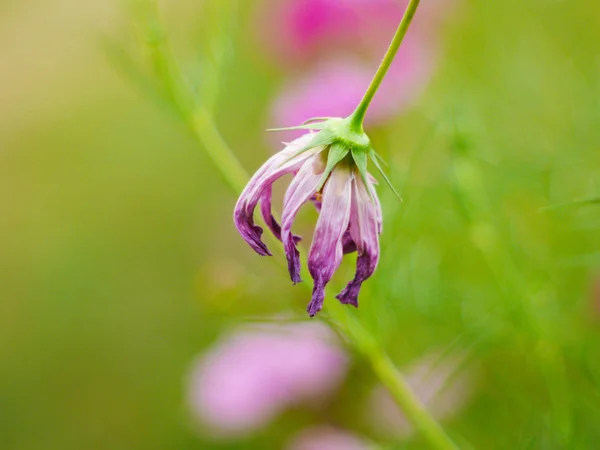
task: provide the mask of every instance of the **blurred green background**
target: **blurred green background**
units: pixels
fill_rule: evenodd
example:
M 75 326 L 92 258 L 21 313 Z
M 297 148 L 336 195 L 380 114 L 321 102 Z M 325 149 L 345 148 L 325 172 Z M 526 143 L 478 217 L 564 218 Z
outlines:
M 186 407 L 184 378 L 191 361 L 226 328 L 246 318 L 292 311 L 302 320 L 308 291 L 290 286 L 283 268 L 251 253 L 230 221 L 235 200 L 192 134 L 166 106 L 152 100 L 119 70 L 103 50 L 101 35 L 130 43 L 127 6 L 119 1 L 90 2 L 29 0 L 5 2 L 0 9 L 0 378 L 0 448 L 8 450 L 280 448 L 287 435 L 314 418 L 291 413 L 250 440 L 216 443 L 196 432 Z M 443 31 L 441 59 L 431 84 L 415 107 L 370 134 L 378 150 L 389 161 L 391 177 L 405 199 L 400 205 L 387 189 L 380 188 L 385 219 L 380 266 L 374 278 L 364 285 L 358 314 L 401 366 L 432 348 L 466 351 L 480 376 L 476 392 L 463 412 L 444 425 L 462 447 L 482 449 L 591 449 L 600 447 L 600 294 L 592 288 L 600 279 L 600 207 L 591 205 L 540 211 L 545 206 L 600 196 L 600 3 L 581 0 L 464 0 Z M 272 95 L 288 74 L 266 59 L 253 32 L 256 2 L 241 2 L 227 40 L 231 55 L 221 74 L 214 116 L 221 133 L 250 172 L 273 151 L 265 132 Z M 226 2 L 175 0 L 163 4 L 166 25 L 183 60 L 195 61 Z M 371 434 L 365 425 L 344 416 L 344 407 L 360 409 L 356 393 L 374 380 L 359 358 L 330 418 L 335 423 Z M 404 442 L 386 442 L 387 448 L 428 448 L 417 436 Z M 334 282 L 339 287 L 352 272 L 348 262 Z M 315 213 L 307 212 L 303 225 L 307 234 Z

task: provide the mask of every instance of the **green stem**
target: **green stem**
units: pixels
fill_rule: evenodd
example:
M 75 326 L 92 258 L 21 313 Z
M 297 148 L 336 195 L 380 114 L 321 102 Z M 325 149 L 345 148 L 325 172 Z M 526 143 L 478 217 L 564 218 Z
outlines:
M 242 192 L 246 185 L 249 178 L 248 174 L 244 169 L 219 132 L 207 111 L 202 108 L 196 107 L 191 112 L 189 116 L 189 124 L 192 129 L 194 135 L 201 144 L 215 165 L 219 170 L 222 176 L 234 193 L 238 194 Z
M 386 53 L 375 74 L 368 88 L 356 109 L 351 116 L 351 125 L 356 132 L 363 132 L 363 123 L 366 112 L 374 96 L 385 76 L 396 55 L 411 22 L 414 16 L 420 0 L 410 0 L 403 17 L 389 46 Z
M 458 450 L 457 446 L 430 414 L 414 393 L 402 374 L 397 369 L 385 350 L 375 338 L 345 306 L 335 303 L 326 307 L 335 324 L 342 327 L 345 334 L 352 340 L 353 347 L 368 360 L 376 376 L 391 394 L 395 402 L 405 414 L 409 422 L 418 430 L 433 449 L 440 450 Z
M 191 130 L 219 171 L 221 175 L 234 192 L 241 193 L 245 186 L 249 177 L 241 164 L 220 134 L 213 121 L 207 108 L 200 104 L 190 92 L 185 80 L 173 55 L 160 20 L 158 6 L 156 0 L 148 0 L 144 3 L 137 4 L 136 12 L 143 18 L 139 27 L 147 47 L 149 59 L 154 71 L 155 75 L 163 85 L 167 97 L 173 103 L 177 110 Z
M 392 395 L 395 401 L 404 412 L 407 418 L 412 424 L 423 436 L 428 441 L 432 448 L 443 450 L 458 450 L 457 446 L 444 431 L 442 427 L 436 422 L 413 392 L 403 376 L 397 369 L 389 357 L 382 349 L 378 347 L 368 354 L 373 370 L 382 383 Z

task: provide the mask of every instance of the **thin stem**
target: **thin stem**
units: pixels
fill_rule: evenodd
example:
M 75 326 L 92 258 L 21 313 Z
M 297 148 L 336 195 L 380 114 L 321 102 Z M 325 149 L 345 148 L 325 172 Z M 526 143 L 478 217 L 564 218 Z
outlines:
M 362 132 L 362 128 L 365 114 L 374 96 L 394 59 L 402 41 L 414 16 L 420 0 L 410 0 L 406 10 L 400 23 L 383 59 L 378 68 L 368 88 L 352 116 L 351 124 L 356 132 Z
M 420 432 L 433 448 L 441 450 L 457 450 L 458 448 L 442 428 L 429 413 L 411 389 L 403 376 L 397 369 L 386 353 L 379 346 L 367 355 L 374 371 L 382 383 L 392 395 L 395 401 L 402 409 L 413 426 Z
M 189 117 L 189 124 L 192 129 L 193 133 L 215 165 L 219 170 L 222 176 L 234 193 L 239 195 L 245 187 L 249 177 L 239 161 L 229 147 L 219 132 L 207 111 L 202 108 L 196 107 L 191 113 Z
M 395 402 L 405 414 L 408 420 L 423 436 L 433 449 L 440 450 L 458 450 L 457 446 L 430 414 L 414 393 L 402 374 L 397 369 L 385 350 L 375 338 L 360 322 L 355 316 L 342 305 L 335 303 L 328 306 L 327 310 L 334 321 L 335 325 L 341 326 L 345 334 L 352 340 L 353 347 L 368 360 L 376 376 L 391 394 Z
M 147 0 L 146 2 L 137 5 L 138 10 L 143 18 L 140 28 L 147 46 L 150 60 L 156 76 L 162 84 L 166 95 L 173 104 L 191 130 L 219 171 L 221 175 L 234 192 L 240 193 L 244 188 L 249 176 L 235 155 L 223 139 L 211 118 L 208 109 L 201 105 L 190 90 L 172 53 L 160 20 L 158 6 L 155 0 Z

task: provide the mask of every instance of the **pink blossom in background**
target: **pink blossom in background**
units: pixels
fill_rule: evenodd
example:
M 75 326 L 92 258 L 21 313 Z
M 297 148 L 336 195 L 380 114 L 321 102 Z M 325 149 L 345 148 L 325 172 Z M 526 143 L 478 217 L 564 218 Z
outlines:
M 273 0 L 264 2 L 258 12 L 257 28 L 262 35 L 263 48 L 281 63 L 305 65 L 307 60 L 316 59 L 328 54 L 351 53 L 365 54 L 369 57 L 380 57 L 383 53 L 397 27 L 408 4 L 408 0 Z M 439 31 L 440 25 L 445 18 L 452 15 L 456 0 L 427 0 L 421 2 L 408 36 L 424 34 L 432 35 Z
M 290 440 L 284 450 L 373 450 L 376 448 L 372 443 L 345 430 L 335 428 L 326 426 L 312 427 L 304 430 Z
M 194 417 L 214 434 L 231 437 L 245 435 L 266 425 L 283 410 L 292 405 L 317 403 L 327 396 L 339 386 L 347 371 L 348 359 L 344 351 L 338 347 L 330 330 L 320 323 L 279 325 L 263 325 L 252 328 L 240 329 L 222 338 L 195 362 L 189 381 L 189 403 Z
M 352 113 L 366 90 L 377 67 L 377 63 L 367 63 L 354 58 L 337 58 L 320 63 L 301 76 L 293 79 L 282 87 L 275 99 L 271 111 L 271 122 L 275 126 L 288 126 L 297 125 L 312 117 L 327 116 L 344 117 Z M 420 94 L 432 75 L 434 63 L 434 56 L 428 47 L 421 44 L 418 40 L 407 38 L 404 43 L 374 99 L 366 118 L 371 124 L 384 122 L 404 110 L 417 100 Z
M 449 419 L 456 415 L 467 403 L 475 392 L 475 379 L 473 370 L 467 370 L 461 367 L 464 358 L 457 355 L 440 356 L 440 354 L 431 354 L 421 358 L 403 371 L 404 376 L 415 394 L 433 416 L 440 421 Z M 382 386 L 377 386 L 370 396 L 368 409 L 368 420 L 377 431 L 390 436 L 401 437 L 409 436 L 414 430 L 389 394 Z
M 391 0 L 276 0 L 264 2 L 258 14 L 258 28 L 262 34 L 262 40 L 267 51 L 273 55 L 277 60 L 293 64 L 298 64 L 317 57 L 326 52 L 334 52 L 339 53 L 340 49 L 363 50 L 384 45 L 391 37 L 403 13 L 403 3 Z

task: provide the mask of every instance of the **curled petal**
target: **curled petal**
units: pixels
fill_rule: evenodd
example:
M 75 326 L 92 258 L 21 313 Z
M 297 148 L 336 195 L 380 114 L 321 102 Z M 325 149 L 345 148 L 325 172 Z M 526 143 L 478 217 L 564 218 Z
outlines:
M 355 252 L 357 248 L 356 244 L 352 238 L 349 228 L 344 234 L 342 238 L 343 254 L 347 254 Z
M 358 306 L 358 296 L 362 283 L 372 275 L 377 265 L 379 257 L 379 241 L 378 237 L 380 225 L 378 202 L 372 202 L 367 189 L 374 193 L 372 186 L 366 186 L 359 177 L 355 177 L 352 184 L 352 201 L 350 223 L 350 233 L 357 247 L 358 255 L 356 266 L 356 272 L 354 278 L 337 297 L 341 303 Z
M 316 152 L 321 151 L 321 147 L 314 148 L 290 159 L 294 155 L 314 137 L 309 133 L 297 139 L 289 144 L 280 152 L 271 157 L 253 176 L 240 196 L 234 210 L 234 222 L 239 232 L 249 245 L 259 254 L 265 256 L 271 254 L 261 239 L 263 229 L 255 224 L 253 216 L 254 210 L 265 190 L 271 186 L 274 181 L 283 175 L 298 170 L 304 161 Z
M 314 281 L 312 299 L 307 308 L 308 313 L 312 317 L 321 309 L 324 299 L 324 290 L 340 263 L 343 255 L 343 248 L 342 244 L 343 236 L 348 227 L 350 215 L 352 179 L 352 175 L 349 169 L 343 166 L 336 166 L 324 188 L 322 203 L 322 209 L 317 222 L 313 239 L 309 254 L 308 268 Z
M 314 196 L 317 187 L 320 181 L 323 170 L 322 165 L 318 156 L 314 156 L 306 161 L 302 166 L 292 181 L 285 195 L 284 200 L 282 227 L 281 235 L 288 263 L 288 268 L 292 281 L 296 283 L 301 281 L 300 274 L 300 266 L 299 253 L 296 247 L 296 243 L 291 232 L 292 225 L 296 215 L 302 205 Z
M 375 209 L 378 225 L 378 234 L 381 234 L 383 229 L 383 218 L 381 204 L 376 192 L 375 187 L 378 183 L 376 178 L 369 173 L 368 173 L 368 179 L 370 182 L 368 188 L 371 193 L 371 197 L 375 204 Z
M 262 216 L 265 223 L 269 228 L 275 237 L 279 240 L 281 240 L 281 227 L 275 218 L 272 213 L 271 203 L 272 193 L 272 187 L 268 186 L 263 192 L 260 199 L 261 211 Z M 301 240 L 301 236 L 293 235 L 294 242 L 299 243 Z

